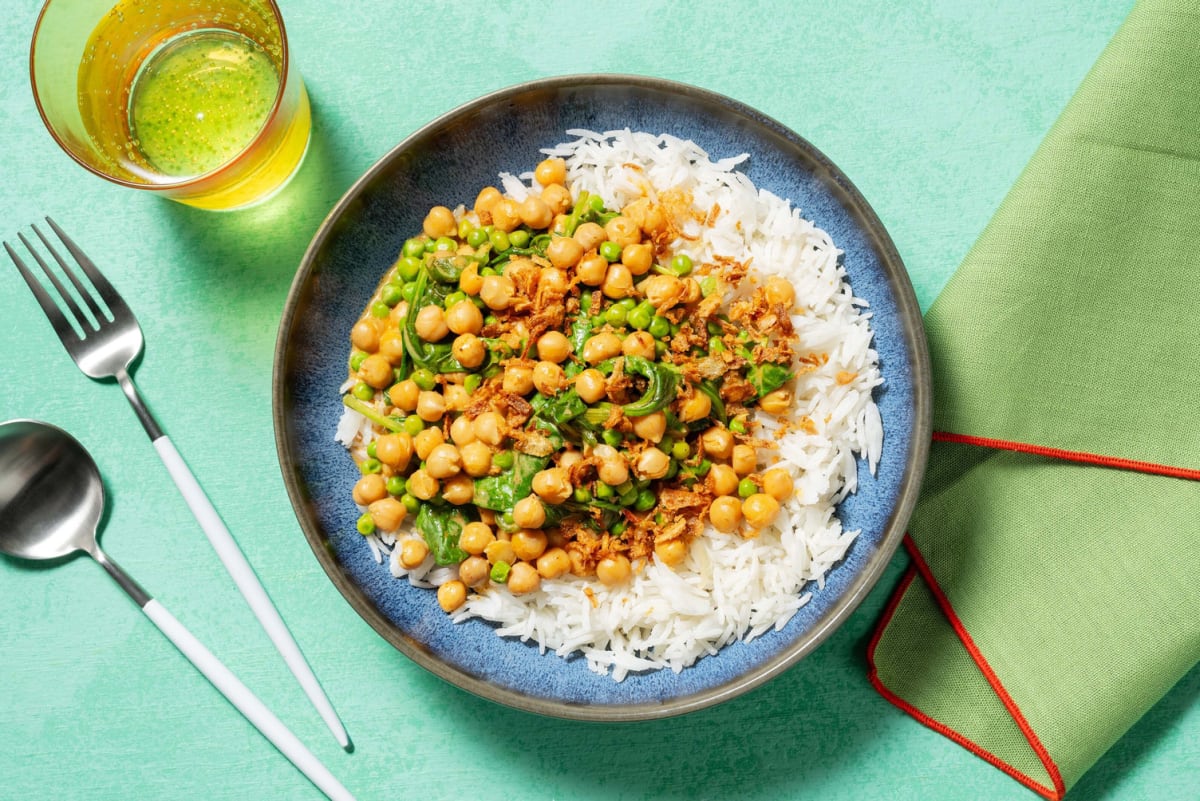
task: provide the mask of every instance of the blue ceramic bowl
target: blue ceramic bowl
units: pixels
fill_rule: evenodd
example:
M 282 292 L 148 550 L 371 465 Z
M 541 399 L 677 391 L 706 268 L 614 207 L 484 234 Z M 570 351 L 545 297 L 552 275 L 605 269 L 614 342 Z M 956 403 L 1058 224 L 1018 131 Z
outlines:
M 275 360 L 273 399 L 277 446 L 284 478 L 299 521 L 321 565 L 355 610 L 402 653 L 447 681 L 479 695 L 516 708 L 567 718 L 606 720 L 649 719 L 691 711 L 729 699 L 776 676 L 818 646 L 851 613 L 878 578 L 898 545 L 919 489 L 930 433 L 929 369 L 919 308 L 900 258 L 878 218 L 844 174 L 809 143 L 771 119 L 733 100 L 693 87 L 643 77 L 592 75 L 555 78 L 516 86 L 475 100 L 430 123 L 393 149 L 354 184 L 324 221 L 303 258 L 282 316 Z M 471 202 L 480 187 L 496 183 L 498 171 L 528 171 L 541 157 L 537 149 L 566 140 L 566 129 L 610 130 L 624 127 L 692 139 L 716 158 L 747 152 L 751 158 L 741 167 L 757 186 L 793 201 L 845 251 L 845 263 L 855 294 L 869 301 L 885 384 L 876 392 L 886 437 L 875 478 L 860 464 L 858 490 L 838 510 L 845 528 L 862 530 L 845 559 L 828 574 L 826 586 L 781 629 L 747 644 L 736 643 L 676 674 L 668 670 L 630 676 L 620 683 L 590 671 L 582 658 L 563 659 L 519 641 L 497 637 L 491 624 L 477 620 L 452 625 L 430 591 L 415 589 L 376 563 L 355 527 L 358 513 L 350 497 L 358 472 L 333 433 L 342 409 L 338 388 L 345 378 L 349 331 L 379 279 L 431 206 Z

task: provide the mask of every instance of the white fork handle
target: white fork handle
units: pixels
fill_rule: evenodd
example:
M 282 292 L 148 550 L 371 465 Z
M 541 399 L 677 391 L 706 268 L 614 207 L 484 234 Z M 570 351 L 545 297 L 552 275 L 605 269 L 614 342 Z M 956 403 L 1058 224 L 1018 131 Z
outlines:
M 262 626 L 300 684 L 303 690 L 342 747 L 347 750 L 350 745 L 348 734 L 291 634 L 244 555 L 203 490 L 169 438 L 165 435 L 153 440 L 153 445 L 221 561 Z
M 221 662 L 164 607 L 153 599 L 141 607 L 146 615 L 196 668 L 287 758 L 318 788 L 332 801 L 354 801 L 354 797 L 278 718 Z

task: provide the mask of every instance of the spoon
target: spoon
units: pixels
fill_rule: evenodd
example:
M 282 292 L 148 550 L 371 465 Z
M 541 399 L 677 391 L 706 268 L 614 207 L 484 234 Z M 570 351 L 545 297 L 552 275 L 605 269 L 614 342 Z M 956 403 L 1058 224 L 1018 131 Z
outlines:
M 84 447 L 67 432 L 48 424 L 25 419 L 0 423 L 0 553 L 26 560 L 55 560 L 83 551 L 96 560 L 195 667 L 286 757 L 320 790 L 334 801 L 354 801 L 353 796 L 283 723 L 222 663 L 169 612 L 155 600 L 98 546 L 97 532 L 104 506 L 104 490 L 98 467 Z

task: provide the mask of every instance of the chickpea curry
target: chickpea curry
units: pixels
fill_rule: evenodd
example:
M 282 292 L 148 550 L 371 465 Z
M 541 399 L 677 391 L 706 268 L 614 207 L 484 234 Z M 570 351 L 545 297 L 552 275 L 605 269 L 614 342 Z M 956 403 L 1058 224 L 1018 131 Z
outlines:
M 568 189 L 564 161 L 550 158 L 537 165 L 535 191 L 521 201 L 484 187 L 469 210 L 433 207 L 399 254 L 351 332 L 350 381 L 344 404 L 369 419 L 377 433 L 360 456 L 353 500 L 365 510 L 358 521 L 359 533 L 396 532 L 410 520 L 413 536 L 397 536 L 398 560 L 410 570 L 432 558 L 438 565 L 457 566 L 457 579 L 440 584 L 437 600 L 448 613 L 463 605 L 469 593 L 502 583 L 516 595 L 569 573 L 616 586 L 646 559 L 678 566 L 706 527 L 750 537 L 773 522 L 794 488 L 784 467 L 764 468 L 776 444 L 763 437 L 754 412 L 772 414 L 782 428 L 793 424 L 790 382 L 803 367 L 790 317 L 796 294 L 786 279 L 772 278 L 756 287 L 741 262 L 694 263 L 682 234 L 684 204 L 641 198 L 620 209 L 607 208 L 604 198 Z

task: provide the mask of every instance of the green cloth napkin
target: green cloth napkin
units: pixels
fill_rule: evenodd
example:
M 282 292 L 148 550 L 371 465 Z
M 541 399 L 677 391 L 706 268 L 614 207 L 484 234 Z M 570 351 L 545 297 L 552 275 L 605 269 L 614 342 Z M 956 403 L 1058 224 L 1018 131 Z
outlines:
M 924 487 L 906 542 L 914 564 L 890 603 L 871 646 L 871 681 L 890 700 L 1049 798 L 1059 799 L 1102 754 L 1200 659 L 1200 231 L 1200 1 L 1141 0 L 1103 53 L 959 269 L 925 317 L 934 371 L 934 440 Z

